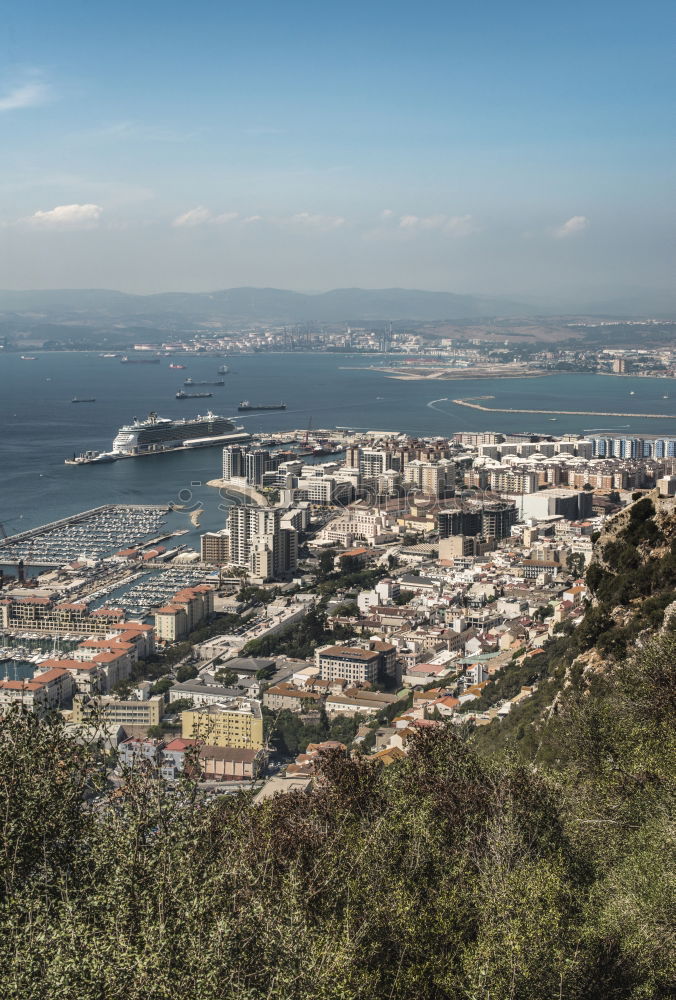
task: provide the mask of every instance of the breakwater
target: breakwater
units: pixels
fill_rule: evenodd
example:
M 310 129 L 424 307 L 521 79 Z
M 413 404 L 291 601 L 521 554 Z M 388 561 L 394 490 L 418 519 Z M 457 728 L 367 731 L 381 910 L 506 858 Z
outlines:
M 614 417 L 676 420 L 675 415 L 654 413 L 637 413 L 606 411 L 573 410 L 537 409 L 490 407 L 467 400 L 453 398 L 452 402 L 457 405 L 491 413 L 547 414 L 573 416 L 593 416 Z

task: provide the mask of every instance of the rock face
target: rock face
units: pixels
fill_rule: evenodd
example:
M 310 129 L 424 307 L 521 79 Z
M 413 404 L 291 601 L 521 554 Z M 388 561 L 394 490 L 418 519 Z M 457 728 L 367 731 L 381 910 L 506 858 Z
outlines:
M 676 497 L 661 497 L 656 488 L 608 519 L 594 549 L 592 563 L 607 571 L 616 572 L 614 543 L 623 541 L 634 546 L 640 554 L 642 561 L 659 559 L 671 552 L 671 545 L 676 539 Z M 647 529 L 641 533 L 640 525 L 654 524 L 654 530 Z

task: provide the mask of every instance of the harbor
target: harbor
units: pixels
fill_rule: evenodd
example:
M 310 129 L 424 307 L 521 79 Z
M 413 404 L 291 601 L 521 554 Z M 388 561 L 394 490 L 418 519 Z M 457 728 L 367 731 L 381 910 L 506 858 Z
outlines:
M 178 565 L 155 566 L 150 571 L 134 574 L 122 586 L 118 585 L 111 589 L 105 588 L 90 593 L 85 600 L 91 609 L 104 606 L 113 606 L 124 610 L 126 617 L 141 621 L 150 617 L 154 608 L 163 606 L 177 591 L 214 580 L 214 568 L 205 569 L 201 564 L 184 564 Z
M 60 567 L 72 562 L 84 559 L 96 562 L 122 549 L 139 545 L 162 532 L 170 508 L 166 505 L 125 505 L 111 504 L 85 511 L 0 540 L 0 564 L 39 567 Z

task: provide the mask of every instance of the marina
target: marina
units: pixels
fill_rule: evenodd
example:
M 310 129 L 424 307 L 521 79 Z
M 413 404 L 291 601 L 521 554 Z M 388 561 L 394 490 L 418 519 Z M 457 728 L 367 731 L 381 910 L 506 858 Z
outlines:
M 150 571 L 136 574 L 122 585 L 109 590 L 95 591 L 86 600 L 91 609 L 102 606 L 112 606 L 123 609 L 127 617 L 138 620 L 143 620 L 151 616 L 153 609 L 164 605 L 178 590 L 215 580 L 213 568 L 206 569 L 199 565 L 177 565 L 157 566 Z
M 98 561 L 122 549 L 139 545 L 161 532 L 168 510 L 168 506 L 146 505 L 104 505 L 0 540 L 0 564 L 16 565 L 22 562 L 27 566 L 42 567 L 59 567 L 71 562 L 85 559 Z

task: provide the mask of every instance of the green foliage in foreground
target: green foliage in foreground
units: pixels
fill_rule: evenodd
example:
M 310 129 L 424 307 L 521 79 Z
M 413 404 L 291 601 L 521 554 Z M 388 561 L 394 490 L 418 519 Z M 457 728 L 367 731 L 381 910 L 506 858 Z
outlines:
M 255 807 L 245 794 L 202 805 L 187 782 L 171 795 L 143 769 L 129 775 L 124 793 L 103 809 L 83 805 L 83 792 L 101 782 L 95 751 L 74 744 L 57 721 L 48 725 L 15 711 L 0 728 L 0 962 L 3 1000 L 349 1000 L 657 1000 L 671 995 L 676 951 L 669 921 L 673 873 L 669 823 L 673 792 L 676 639 L 662 637 L 588 696 L 571 692 L 562 703 L 549 738 L 560 750 L 559 760 L 545 766 L 510 757 L 487 759 L 449 728 L 421 734 L 407 759 L 388 767 L 328 754 L 320 786 L 311 796 L 296 792 Z

